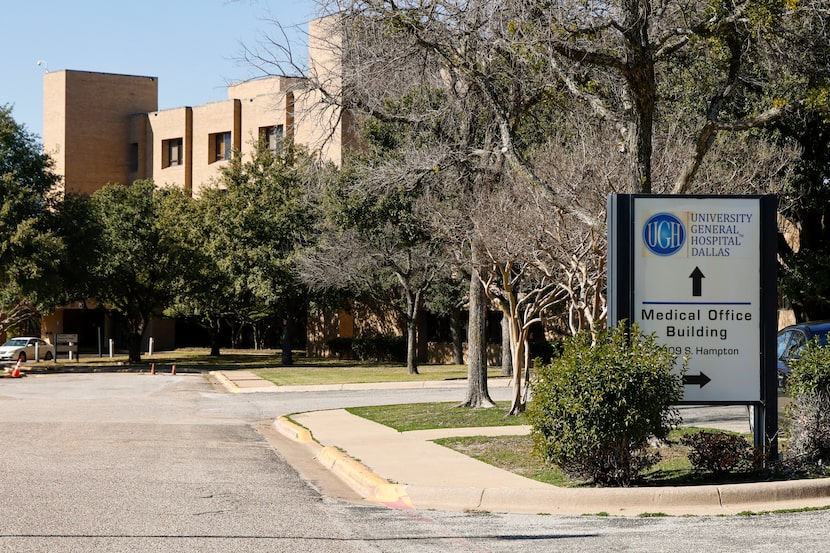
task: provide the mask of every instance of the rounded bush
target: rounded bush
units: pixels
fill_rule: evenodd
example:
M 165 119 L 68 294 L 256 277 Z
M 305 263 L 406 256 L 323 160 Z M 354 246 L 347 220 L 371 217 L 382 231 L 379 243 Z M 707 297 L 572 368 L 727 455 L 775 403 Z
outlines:
M 728 432 L 707 430 L 693 433 L 682 438 L 681 443 L 689 448 L 688 458 L 695 470 L 702 472 L 709 472 L 719 477 L 735 472 L 748 472 L 754 468 L 755 450 L 745 437 L 738 434 Z
M 540 366 L 532 387 L 532 399 L 528 411 L 535 448 L 545 460 L 556 465 L 571 476 L 589 479 L 600 485 L 628 485 L 644 470 L 654 465 L 659 459 L 659 454 L 649 447 L 649 438 L 665 439 L 669 431 L 680 423 L 679 411 L 674 406 L 682 399 L 682 373 L 685 369 L 685 362 L 679 372 L 673 372 L 676 357 L 650 335 L 643 335 L 635 324 L 630 327 L 621 325 L 599 334 L 594 341 L 590 333 L 581 333 L 565 341 L 563 353 L 549 365 Z
M 796 360 L 791 363 L 791 372 L 786 389 L 793 400 L 786 407 L 786 429 L 787 433 L 786 462 L 795 469 L 813 470 L 817 467 L 821 470 L 830 463 L 830 348 L 821 346 L 815 341 L 807 344 Z

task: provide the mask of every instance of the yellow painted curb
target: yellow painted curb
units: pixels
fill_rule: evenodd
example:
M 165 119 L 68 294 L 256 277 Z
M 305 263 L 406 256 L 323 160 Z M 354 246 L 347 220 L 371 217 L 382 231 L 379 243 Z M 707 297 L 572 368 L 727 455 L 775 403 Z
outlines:
M 409 507 L 413 507 L 412 503 L 405 490 L 404 486 L 391 483 L 376 474 L 362 464 L 335 447 L 328 446 L 323 448 L 316 458 L 320 463 L 336 474 L 366 499 L 384 503 L 397 503 Z
M 239 393 L 241 389 L 237 386 L 220 371 L 210 371 L 210 375 L 217 379 L 229 392 L 234 393 Z
M 313 443 L 314 440 L 309 430 L 291 421 L 285 417 L 281 416 L 274 423 L 274 428 L 281 434 L 295 441 L 302 443 Z
M 368 500 L 404 507 L 413 508 L 411 500 L 406 493 L 405 486 L 393 484 L 374 473 L 364 465 L 337 448 L 318 444 L 309 430 L 281 416 L 277 418 L 273 424 L 276 431 L 292 440 L 319 448 L 315 458 L 321 464 L 336 475 L 364 498 Z

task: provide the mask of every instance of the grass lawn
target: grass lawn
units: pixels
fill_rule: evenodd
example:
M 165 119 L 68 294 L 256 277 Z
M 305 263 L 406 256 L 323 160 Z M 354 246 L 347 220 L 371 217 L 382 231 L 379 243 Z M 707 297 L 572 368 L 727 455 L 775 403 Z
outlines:
M 357 407 L 347 409 L 350 413 L 390 427 L 400 432 L 441 428 L 457 428 L 520 425 L 528 424 L 525 415 L 513 416 L 508 415 L 509 402 L 497 402 L 498 407 L 487 409 L 470 409 L 457 407 L 458 402 L 452 403 L 424 403 L 383 406 Z
M 495 409 L 468 409 L 456 407 L 457 403 L 430 403 L 359 407 L 346 409 L 351 413 L 393 428 L 401 432 L 432 429 L 519 425 L 528 424 L 525 415 L 511 416 L 506 414 L 509 404 L 500 401 Z M 483 436 L 440 438 L 436 443 L 500 468 L 533 479 L 554 485 L 566 487 L 586 486 L 586 482 L 571 479 L 556 467 L 544 462 L 533 449 L 532 439 L 526 435 L 487 437 Z M 671 432 L 668 445 L 660 448 L 661 462 L 643 475 L 640 486 L 675 486 L 747 481 L 747 477 L 740 475 L 731 476 L 726 479 L 715 480 L 709 475 L 696 473 L 687 457 L 688 448 L 680 443 L 682 436 L 703 429 L 699 428 L 683 427 Z
M 226 371 L 245 370 L 250 371 L 278 385 L 307 385 L 426 381 L 463 380 L 467 377 L 466 365 L 419 365 L 419 375 L 409 375 L 404 364 L 386 364 L 368 363 L 351 360 L 312 358 L 300 353 L 295 354 L 293 366 L 283 366 L 279 350 L 238 350 L 222 349 L 220 357 L 212 357 L 206 348 L 184 348 L 171 351 L 155 352 L 152 356 L 143 351 L 141 364 L 128 364 L 126 354 L 118 354 L 111 357 L 107 354 L 100 356 L 96 353 L 81 353 L 79 360 L 69 361 L 64 355 L 57 361 L 30 362 L 25 366 L 28 371 L 46 371 L 56 369 L 67 372 L 126 371 L 149 371 L 154 362 L 159 370 L 169 370 L 172 365 L 177 365 L 177 372 Z M 499 377 L 500 369 L 496 367 L 489 370 L 490 377 Z
M 291 367 L 279 366 L 254 370 L 257 375 L 278 385 L 356 384 L 363 383 L 413 382 L 459 380 L 465 380 L 467 376 L 467 367 L 462 365 L 418 365 L 419 374 L 409 375 L 405 366 L 399 365 L 371 364 L 352 361 L 326 361 L 314 364 L 301 361 Z M 495 368 L 489 371 L 489 377 L 498 377 L 501 369 Z
M 539 481 L 562 487 L 577 487 L 591 484 L 582 481 L 571 479 L 555 466 L 545 463 L 534 451 L 530 436 L 501 436 L 495 437 L 444 438 L 435 441 L 439 444 L 502 469 Z M 672 486 L 700 484 L 722 483 L 722 480 L 715 482 L 710 475 L 695 473 L 687 457 L 688 448 L 679 443 L 680 437 L 684 434 L 702 429 L 681 428 L 672 432 L 670 436 L 670 445 L 659 448 L 662 460 L 648 472 L 644 473 L 640 486 Z M 747 481 L 744 477 L 735 476 L 729 479 L 734 482 Z

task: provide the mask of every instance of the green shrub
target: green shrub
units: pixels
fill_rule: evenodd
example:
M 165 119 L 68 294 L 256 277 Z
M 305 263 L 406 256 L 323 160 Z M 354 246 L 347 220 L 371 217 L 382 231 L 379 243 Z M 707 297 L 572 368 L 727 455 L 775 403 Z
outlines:
M 786 463 L 797 470 L 803 468 L 810 471 L 814 465 L 825 466 L 830 462 L 830 348 L 821 346 L 815 341 L 807 344 L 797 360 L 792 362 L 787 388 L 792 400 L 786 409 L 787 455 Z
M 331 352 L 336 355 L 338 359 L 351 359 L 353 355 L 352 346 L 352 338 L 335 337 L 327 342 L 328 347 Z
M 598 335 L 594 345 L 590 333 L 581 333 L 565 342 L 562 354 L 550 364 L 538 367 L 538 374 L 532 385 L 532 398 L 528 412 L 535 449 L 545 460 L 554 464 L 571 476 L 590 479 L 600 485 L 628 485 L 642 472 L 659 461 L 659 454 L 649 446 L 649 438 L 665 439 L 670 430 L 681 421 L 675 406 L 682 397 L 682 372 L 671 372 L 676 359 L 666 348 L 656 343 L 654 337 L 641 334 L 637 326 L 626 327 L 621 325 Z
M 738 434 L 719 431 L 701 431 L 682 437 L 680 442 L 691 449 L 687 457 L 695 470 L 710 472 L 717 476 L 722 476 L 729 473 L 751 471 L 754 467 L 755 452 L 753 447 L 746 438 Z
M 830 349 L 821 346 L 816 339 L 807 343 L 796 359 L 791 362 L 791 372 L 788 382 L 787 389 L 792 396 L 803 395 L 822 395 L 830 398 Z
M 373 336 L 369 337 L 354 338 L 352 341 L 352 351 L 357 358 L 362 361 L 387 362 L 406 362 L 406 338 L 397 336 Z

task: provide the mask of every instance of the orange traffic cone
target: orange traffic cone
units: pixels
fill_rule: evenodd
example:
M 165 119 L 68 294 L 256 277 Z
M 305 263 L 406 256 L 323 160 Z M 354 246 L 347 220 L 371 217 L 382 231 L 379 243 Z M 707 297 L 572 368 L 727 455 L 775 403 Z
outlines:
M 152 362 L 150 374 L 153 375 L 157 374 L 156 373 L 156 364 Z
M 174 363 L 172 366 L 171 375 L 176 375 L 176 366 Z
M 18 361 L 12 373 L 11 377 L 14 378 L 20 378 L 21 376 L 20 365 L 21 367 L 21 359 L 18 359 Z

